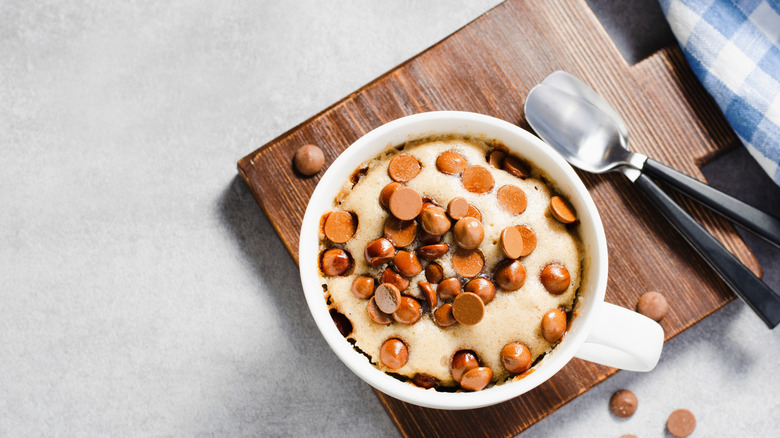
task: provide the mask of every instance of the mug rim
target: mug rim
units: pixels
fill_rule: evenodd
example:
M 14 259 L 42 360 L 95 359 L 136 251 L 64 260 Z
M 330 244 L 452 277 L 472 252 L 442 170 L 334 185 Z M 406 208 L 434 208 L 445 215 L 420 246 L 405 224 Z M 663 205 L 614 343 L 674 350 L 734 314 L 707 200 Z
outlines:
M 420 406 L 443 409 L 469 409 L 497 404 L 531 390 L 550 378 L 571 360 L 590 332 L 598 306 L 605 298 L 608 261 L 606 239 L 601 220 L 592 198 L 580 178 L 564 158 L 537 137 L 520 127 L 500 119 L 481 114 L 457 111 L 434 111 L 402 117 L 380 126 L 362 136 L 337 157 L 322 177 L 310 198 L 302 223 L 299 245 L 299 271 L 308 307 L 321 333 L 330 347 L 344 364 L 369 385 L 390 396 Z M 573 204 L 580 220 L 579 231 L 583 245 L 586 274 L 583 279 L 587 284 L 581 285 L 579 311 L 564 339 L 534 367 L 534 371 L 521 379 L 507 382 L 474 392 L 442 392 L 424 389 L 390 376 L 370 363 L 366 357 L 355 350 L 333 323 L 319 280 L 318 264 L 319 244 L 319 223 L 321 215 L 332 206 L 333 200 L 345 181 L 360 164 L 377 156 L 389 147 L 398 145 L 413 139 L 429 137 L 438 134 L 476 135 L 499 140 L 510 150 L 522 150 L 521 154 L 526 157 L 532 151 L 534 163 L 543 162 L 542 171 Z

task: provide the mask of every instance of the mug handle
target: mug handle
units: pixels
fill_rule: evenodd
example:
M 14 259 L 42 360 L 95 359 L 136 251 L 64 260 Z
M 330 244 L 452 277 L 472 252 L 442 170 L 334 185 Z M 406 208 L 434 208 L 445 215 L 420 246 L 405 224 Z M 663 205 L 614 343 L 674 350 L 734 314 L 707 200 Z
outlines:
M 662 328 L 658 323 L 643 315 L 619 306 L 604 302 L 599 306 L 598 313 L 594 318 L 595 322 L 585 342 L 576 353 L 575 357 L 611 367 L 632 371 L 650 372 L 656 365 L 660 357 L 664 340 L 664 333 Z

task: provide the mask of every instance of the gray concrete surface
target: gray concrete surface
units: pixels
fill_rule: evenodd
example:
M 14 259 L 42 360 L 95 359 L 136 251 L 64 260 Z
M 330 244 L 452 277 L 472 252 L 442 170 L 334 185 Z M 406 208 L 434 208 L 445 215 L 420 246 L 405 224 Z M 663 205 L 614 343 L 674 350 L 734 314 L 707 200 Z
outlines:
M 399 435 L 369 387 L 357 379 L 328 350 L 306 310 L 295 265 L 243 183 L 236 179 L 235 163 L 241 157 L 472 20 L 499 1 L 218 1 L 6 1 L 0 4 L 0 221 L 0 436 L 395 436 Z M 771 436 L 777 428 L 779 335 L 764 328 L 742 303 L 734 303 L 667 344 L 659 369 L 649 374 L 620 373 L 530 429 L 522 436 L 664 436 L 663 422 L 673 408 L 688 407 L 700 422 L 695 436 Z M 641 401 L 638 413 L 629 420 L 616 420 L 606 409 L 610 393 L 623 386 L 634 390 Z M 741 179 L 728 166 L 718 174 L 733 181 Z

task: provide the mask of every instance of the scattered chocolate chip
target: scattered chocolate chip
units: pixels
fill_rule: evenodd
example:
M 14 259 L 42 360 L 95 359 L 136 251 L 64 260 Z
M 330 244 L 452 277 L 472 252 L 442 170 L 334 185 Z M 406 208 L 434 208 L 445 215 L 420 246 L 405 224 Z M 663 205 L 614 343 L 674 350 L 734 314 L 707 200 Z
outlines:
M 631 416 L 636 412 L 638 405 L 638 401 L 634 393 L 629 390 L 623 389 L 614 393 L 610 399 L 609 406 L 613 414 L 621 418 L 626 418 Z
M 531 169 L 529 165 L 514 155 L 510 155 L 504 160 L 503 167 L 507 172 L 519 178 L 525 179 L 531 175 Z
M 442 256 L 447 253 L 449 249 L 449 245 L 445 243 L 441 243 L 439 244 L 435 244 L 423 246 L 418 248 L 417 252 L 421 258 L 425 260 L 430 261 L 434 260 Z
M 386 221 L 384 227 L 384 235 L 395 247 L 405 247 L 412 244 L 417 235 L 417 222 L 413 220 L 404 221 L 398 219 L 391 215 Z
M 503 209 L 511 214 L 518 215 L 523 213 L 527 207 L 527 199 L 524 191 L 516 186 L 509 184 L 501 187 L 497 192 L 497 199 L 499 204 Z
M 516 228 L 520 233 L 522 237 L 523 241 L 523 249 L 520 255 L 522 258 L 532 253 L 536 247 L 537 243 L 537 239 L 535 234 L 533 230 L 529 227 L 525 225 L 517 225 Z
M 324 222 L 324 233 L 327 238 L 334 243 L 345 243 L 352 238 L 356 231 L 357 225 L 357 220 L 351 213 L 344 211 L 332 211 L 327 217 Z
M 425 271 L 425 276 L 428 282 L 433 284 L 437 284 L 441 282 L 444 278 L 444 274 L 443 269 L 440 264 L 436 263 L 431 263 L 426 266 Z
M 564 224 L 569 224 L 576 221 L 576 214 L 570 204 L 560 196 L 553 196 L 550 201 L 550 207 L 553 217 L 560 222 Z
M 391 159 L 388 166 L 388 173 L 391 179 L 398 182 L 408 182 L 418 175 L 421 169 L 421 166 L 418 160 L 413 156 L 409 154 L 399 154 Z
M 559 263 L 553 263 L 548 265 L 542 270 L 540 278 L 543 285 L 547 290 L 549 292 L 553 294 L 558 295 L 566 291 L 570 284 L 570 275 L 567 269 Z
M 383 272 L 380 278 L 380 283 L 386 283 L 394 285 L 399 291 L 403 291 L 407 289 L 409 285 L 409 280 L 405 278 L 392 269 L 393 268 L 387 267 Z
M 401 183 L 393 181 L 385 186 L 380 192 L 379 201 L 381 206 L 386 209 L 389 209 L 389 201 L 391 196 L 395 191 L 403 186 Z
M 434 310 L 434 319 L 435 323 L 442 327 L 448 327 L 453 325 L 457 323 L 452 313 L 452 306 L 450 303 L 446 303 Z
M 363 299 L 369 299 L 373 295 L 374 291 L 374 279 L 370 277 L 366 276 L 357 276 L 353 281 L 351 287 L 351 291 L 356 298 Z
M 380 349 L 380 360 L 385 366 L 391 369 L 398 369 L 404 366 L 408 360 L 408 348 L 404 342 L 395 338 L 391 338 L 384 342 Z
M 383 283 L 377 287 L 374 295 L 374 299 L 377 306 L 381 311 L 387 314 L 390 314 L 396 311 L 399 307 L 399 303 L 401 299 L 400 290 L 393 285 L 388 283 Z
M 453 228 L 453 236 L 458 246 L 464 249 L 475 249 L 480 245 L 484 238 L 484 227 L 480 221 L 471 217 L 464 217 L 456 222 L 455 226 Z
M 307 144 L 297 149 L 294 158 L 294 166 L 301 174 L 309 176 L 316 174 L 321 170 L 324 164 L 324 153 L 318 146 L 311 144 Z
M 421 229 L 420 229 L 418 233 L 418 240 L 421 245 L 427 245 L 436 244 L 441 242 L 442 236 L 435 236 L 428 233 Z
M 498 286 L 504 290 L 509 291 L 513 291 L 522 287 L 525 281 L 526 275 L 526 270 L 523 264 L 516 260 L 512 260 L 500 264 L 494 273 L 494 278 Z
M 401 220 L 411 220 L 415 218 L 419 215 L 422 208 L 422 199 L 418 192 L 411 188 L 407 187 L 400 187 L 393 192 L 389 199 L 388 205 L 391 212 L 395 217 Z
M 422 229 L 429 234 L 437 236 L 443 235 L 451 228 L 451 222 L 443 208 L 436 206 L 432 206 L 421 213 L 420 217 L 420 221 Z
M 433 388 L 438 385 L 438 380 L 434 377 L 424 373 L 417 373 L 412 379 L 412 383 L 417 386 L 422 388 L 427 389 Z
M 393 314 L 393 319 L 397 322 L 404 324 L 413 324 L 419 320 L 422 314 L 421 307 L 418 301 L 411 297 L 405 296 L 401 296 L 398 308 Z
M 500 169 L 502 168 L 506 156 L 505 152 L 498 150 L 493 150 L 489 155 L 488 160 L 489 164 L 495 168 Z
M 687 409 L 679 409 L 672 412 L 668 418 L 667 423 L 667 430 L 674 436 L 680 438 L 686 438 L 694 432 L 696 425 L 696 420 L 694 415 Z
M 457 274 L 465 278 L 473 278 L 480 274 L 484 265 L 484 258 L 481 252 L 477 249 L 472 250 L 462 249 L 457 249 L 452 257 L 452 266 Z
M 450 218 L 457 220 L 462 218 L 468 215 L 469 209 L 469 205 L 466 199 L 462 197 L 455 197 L 448 202 L 447 212 Z
M 542 317 L 541 328 L 542 334 L 545 340 L 552 343 L 556 342 L 561 339 L 567 328 L 566 314 L 562 309 L 556 308 L 550 310 Z
M 381 311 L 376 303 L 375 297 L 371 297 L 367 304 L 367 312 L 370 318 L 375 322 L 379 324 L 386 325 L 392 323 L 393 320 L 391 315 Z
M 461 284 L 459 279 L 455 277 L 450 277 L 439 282 L 437 289 L 437 294 L 441 300 L 447 301 L 455 298 L 459 294 L 461 293 Z
M 414 252 L 404 251 L 398 251 L 393 258 L 393 262 L 396 269 L 401 275 L 408 277 L 412 277 L 422 272 L 423 268 Z
M 488 169 L 482 166 L 477 165 L 473 165 L 468 167 L 463 171 L 462 182 L 467 191 L 480 194 L 489 192 L 493 188 L 494 182 L 494 178 Z
M 395 249 L 393 245 L 389 240 L 382 238 L 369 242 L 364 251 L 364 256 L 368 264 L 373 267 L 378 267 L 392 259 L 395 253 Z
M 476 294 L 469 292 L 462 292 L 456 296 L 452 304 L 452 309 L 453 315 L 458 322 L 465 325 L 474 325 L 478 323 L 483 319 L 485 312 L 485 305 L 481 298 Z
M 660 321 L 664 317 L 668 310 L 668 305 L 667 301 L 663 295 L 657 292 L 652 291 L 644 294 L 639 298 L 636 309 L 641 314 L 656 321 Z
M 511 343 L 504 346 L 500 354 L 501 362 L 505 369 L 511 373 L 516 374 L 521 374 L 529 369 L 533 360 L 530 352 L 525 345 L 518 343 Z
M 462 350 L 455 353 L 452 359 L 450 368 L 452 377 L 455 381 L 460 383 L 463 375 L 467 372 L 480 366 L 476 354 L 469 350 Z
M 466 158 L 459 153 L 454 151 L 445 151 L 436 159 L 436 166 L 439 171 L 446 174 L 456 175 L 462 173 L 465 168 L 466 168 L 467 162 Z
M 330 249 L 324 252 L 321 258 L 321 269 L 324 274 L 328 276 L 339 276 L 347 272 L 350 266 L 350 258 L 348 254 L 345 250 L 334 248 L 335 249 Z
M 469 207 L 468 212 L 466 216 L 468 217 L 472 217 L 476 219 L 481 222 L 482 220 L 482 215 L 479 209 L 470 204 Z
M 525 248 L 522 234 L 515 226 L 508 226 L 500 234 L 500 247 L 505 256 L 511 259 L 515 259 L 520 258 Z
M 488 304 L 495 296 L 496 289 L 493 283 L 485 277 L 478 277 L 467 282 L 464 288 L 464 291 L 473 293 L 479 296 L 485 304 Z
M 429 309 L 434 309 L 438 302 L 437 294 L 433 286 L 429 282 L 419 281 L 418 285 L 428 305 Z
M 491 381 L 493 374 L 491 368 L 487 367 L 477 367 L 465 373 L 462 378 L 460 384 L 463 389 L 474 391 L 479 391 L 486 387 Z

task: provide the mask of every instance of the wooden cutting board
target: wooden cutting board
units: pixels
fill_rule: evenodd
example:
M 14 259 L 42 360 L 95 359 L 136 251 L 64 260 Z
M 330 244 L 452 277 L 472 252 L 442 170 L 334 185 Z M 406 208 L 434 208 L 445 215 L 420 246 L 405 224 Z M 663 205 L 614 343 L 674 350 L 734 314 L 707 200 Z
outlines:
M 712 100 L 693 75 L 677 45 L 666 48 L 634 66 L 628 65 L 584 0 L 539 2 L 510 0 L 494 8 L 449 37 L 238 161 L 239 171 L 296 261 L 299 229 L 307 202 L 320 176 L 306 178 L 293 171 L 291 164 L 296 147 L 312 142 L 324 148 L 327 165 L 360 136 L 382 124 L 406 115 L 435 110 L 460 110 L 478 112 L 510 121 L 530 130 L 523 113 L 524 98 L 532 87 L 559 68 L 577 75 L 608 100 L 624 118 L 631 134 L 631 148 L 702 180 L 699 167 L 738 143 L 735 135 Z M 607 235 L 610 259 L 607 301 L 633 309 L 639 296 L 650 289 L 664 292 L 670 301 L 670 311 L 661 322 L 668 340 L 733 299 L 733 295 L 700 258 L 622 176 L 580 174 L 601 213 Z M 513 436 L 616 372 L 612 369 L 575 359 L 549 381 L 532 391 L 500 405 L 469 411 L 445 411 L 417 407 L 376 393 L 403 436 Z M 760 266 L 730 224 L 675 194 L 679 201 L 749 267 L 760 276 Z

